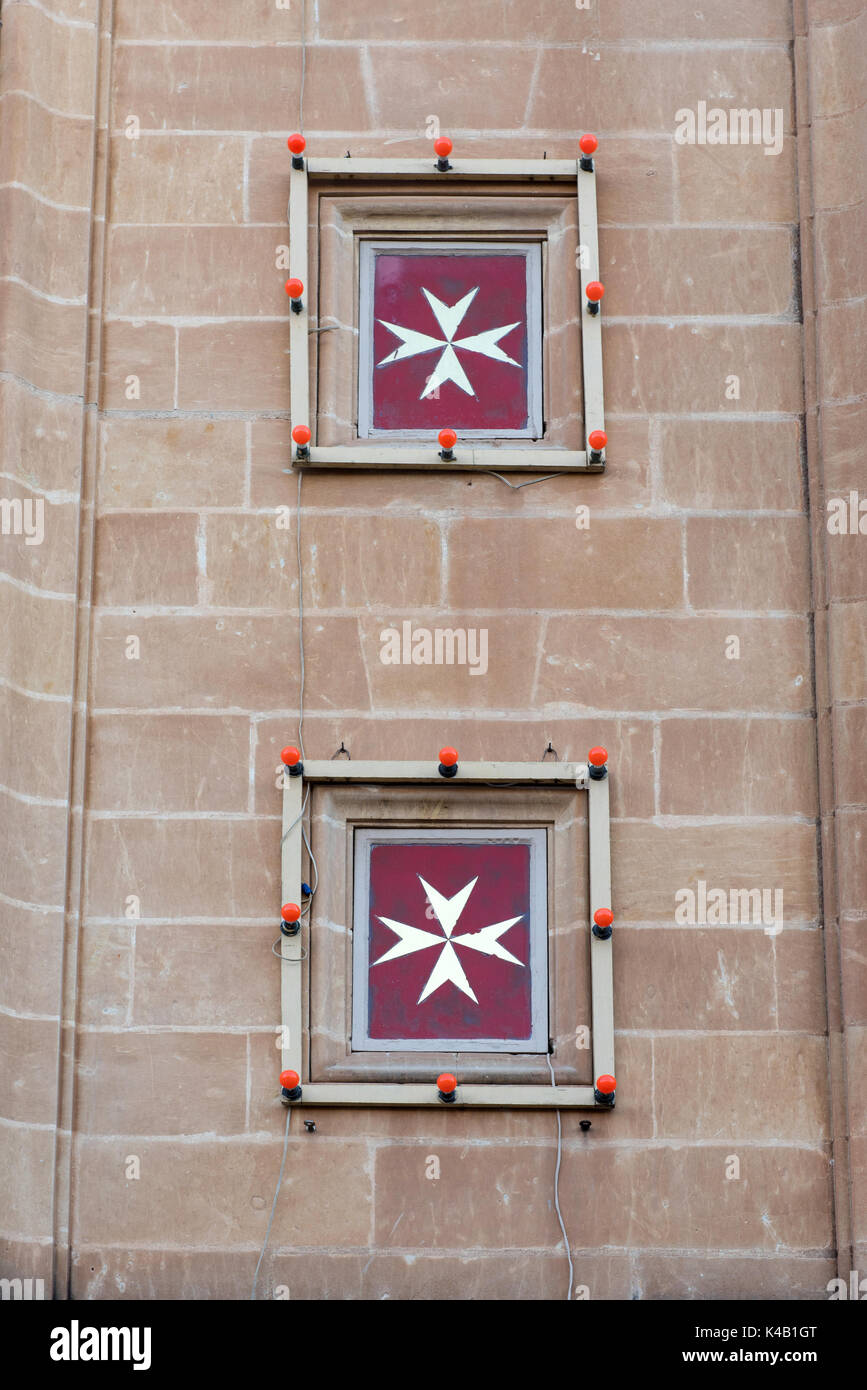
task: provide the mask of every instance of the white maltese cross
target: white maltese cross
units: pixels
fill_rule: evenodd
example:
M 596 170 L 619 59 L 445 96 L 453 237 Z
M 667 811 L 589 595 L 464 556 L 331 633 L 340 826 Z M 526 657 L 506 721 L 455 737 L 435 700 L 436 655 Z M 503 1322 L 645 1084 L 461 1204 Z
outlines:
M 378 363 L 379 367 L 439 348 L 443 349 L 433 373 L 428 377 L 419 399 L 432 395 L 442 383 L 450 380 L 468 395 L 476 396 L 455 349 L 481 354 L 495 360 L 520 367 L 519 363 L 505 353 L 498 345 L 500 339 L 518 326 L 518 322 L 487 330 L 481 333 L 456 339 L 455 335 L 478 290 L 477 286 L 452 306 L 448 306 L 426 289 L 422 289 L 444 337 L 437 338 L 413 329 L 397 326 L 379 318 L 380 323 L 402 340 L 400 346 Z
M 373 964 L 378 965 L 438 944 L 442 949 L 417 1002 L 421 1003 L 449 980 L 475 1003 L 479 1002 L 468 980 L 455 948 L 456 944 L 521 966 L 524 964 L 500 944 L 499 938 L 520 920 L 522 915 L 486 926 L 475 932 L 452 936 L 453 931 L 478 880 L 477 876 L 450 898 L 445 897 L 418 875 L 420 882 L 443 933 L 435 933 L 381 916 L 379 920 L 399 936 L 400 940 Z

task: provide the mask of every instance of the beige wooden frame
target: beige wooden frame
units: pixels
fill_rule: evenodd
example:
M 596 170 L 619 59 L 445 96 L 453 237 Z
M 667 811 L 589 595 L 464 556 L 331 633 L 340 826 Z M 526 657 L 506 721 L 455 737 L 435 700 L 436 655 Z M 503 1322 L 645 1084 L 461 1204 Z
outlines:
M 557 928 L 545 931 L 547 1026 L 545 1040 L 554 1040 L 557 1082 L 565 1086 L 592 1082 L 590 954 L 586 932 L 588 888 L 586 795 L 574 786 L 534 787 L 527 794 L 505 795 L 500 787 L 471 783 L 452 791 L 410 784 L 379 783 L 374 792 L 364 783 L 324 783 L 311 786 L 307 815 L 308 840 L 320 864 L 327 863 L 311 913 L 308 956 L 303 965 L 305 1001 L 312 1025 L 305 1037 L 305 1062 L 311 1082 L 427 1081 L 441 1072 L 454 1072 L 464 1083 L 489 1082 L 537 1085 L 551 1081 L 545 1051 L 445 1047 L 429 1039 L 424 1049 L 397 1047 L 367 1050 L 351 1043 L 356 1024 L 354 932 L 344 933 L 342 926 L 355 921 L 357 871 L 356 851 L 365 832 L 383 830 L 465 832 L 541 830 L 545 835 L 545 914 Z
M 578 160 L 454 160 L 448 173 L 439 173 L 435 160 L 404 159 L 310 158 L 291 169 L 288 213 L 291 271 L 309 287 L 309 236 L 308 179 L 319 177 L 333 180 L 387 180 L 438 181 L 444 192 L 449 184 L 483 183 L 487 181 L 555 184 L 576 181 L 580 245 L 586 248 L 588 265 L 580 264 L 580 307 L 585 448 L 580 450 L 556 449 L 536 442 L 502 448 L 458 441 L 452 461 L 442 460 L 435 439 L 429 445 L 399 446 L 383 441 L 334 446 L 317 444 L 317 422 L 311 409 L 308 295 L 306 287 L 302 310 L 289 315 L 290 349 L 290 426 L 307 425 L 313 434 L 307 455 L 301 458 L 293 444 L 293 463 L 309 468 L 512 471 L 603 472 L 607 457 L 592 463 L 588 435 L 605 427 L 600 312 L 592 316 L 586 309 L 586 285 L 599 277 L 599 265 L 595 169 L 583 170 Z
M 569 787 L 588 792 L 589 879 L 588 928 L 590 935 L 593 1079 L 605 1073 L 614 1075 L 614 1043 L 612 942 L 591 935 L 595 910 L 611 905 L 609 805 L 609 776 L 591 780 L 587 764 L 546 762 L 532 763 L 460 762 L 455 779 L 443 779 L 435 762 L 305 761 L 301 776 L 284 775 L 282 866 L 283 901 L 301 902 L 303 836 L 302 827 L 306 792 L 315 783 L 409 784 L 435 786 L 460 797 L 460 785 L 532 786 Z M 442 1105 L 435 1083 L 343 1082 L 312 1082 L 305 1078 L 304 1055 L 305 1008 L 301 963 L 305 956 L 309 925 L 294 937 L 281 936 L 282 1068 L 297 1071 L 302 1083 L 301 1105 L 432 1106 Z M 461 1084 L 459 1076 L 455 1107 L 598 1108 L 593 1085 Z

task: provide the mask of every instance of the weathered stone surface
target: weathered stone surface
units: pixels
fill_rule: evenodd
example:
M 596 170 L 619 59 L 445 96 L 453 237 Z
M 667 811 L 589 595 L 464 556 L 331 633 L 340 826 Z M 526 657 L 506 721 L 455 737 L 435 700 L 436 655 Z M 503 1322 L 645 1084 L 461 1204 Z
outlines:
M 139 1141 L 104 1139 L 93 1136 L 82 1143 L 79 1174 L 81 1222 L 93 1242 L 120 1243 L 125 1247 L 152 1246 L 154 1206 L 170 1214 L 173 1245 L 225 1248 L 242 1252 L 261 1247 L 269 1216 L 283 1140 L 225 1139 Z M 271 1248 L 336 1246 L 367 1247 L 370 1226 L 371 1183 L 366 1142 L 316 1143 L 303 1131 L 291 1136 L 283 1184 L 271 1236 Z M 143 1177 L 137 1181 L 126 1178 L 126 1154 L 140 1151 Z
M 859 170 L 865 159 L 864 5 L 858 0 L 736 0 L 724 7 L 443 0 L 434 22 L 425 6 L 211 0 L 41 1 L 3 9 L 3 335 L 0 380 L 6 502 L 45 498 L 45 543 L 0 536 L 0 811 L 3 827 L 0 993 L 3 1276 L 48 1277 L 71 1180 L 72 1294 L 82 1299 L 247 1298 L 267 1225 L 287 1119 L 279 1098 L 280 969 L 271 952 L 281 899 L 279 749 L 304 737 L 306 758 L 431 758 L 447 742 L 465 759 L 582 760 L 595 742 L 610 749 L 617 1101 L 614 1113 L 563 1112 L 560 1197 L 574 1256 L 574 1290 L 596 1299 L 824 1299 L 844 1232 L 833 1229 L 832 1175 L 852 1198 L 854 1264 L 867 1269 L 867 1140 L 865 1136 L 867 791 L 864 775 L 867 609 L 862 537 L 827 533 L 827 500 L 864 490 L 864 258 Z M 287 133 L 303 127 L 310 156 L 432 156 L 435 127 L 455 140 L 455 157 L 576 159 L 578 135 L 595 125 L 608 465 L 604 474 L 536 479 L 395 471 L 305 473 L 299 519 L 290 447 Z M 554 1112 L 320 1108 L 292 1116 L 286 1172 L 257 1296 L 300 1299 L 563 1299 L 568 1271 L 552 1197 L 557 1128 Z M 550 428 L 581 430 L 575 293 L 560 297 L 555 227 L 548 254 Z M 310 292 L 351 328 L 357 307 L 351 240 L 335 231 L 332 190 L 311 209 Z M 783 112 L 783 149 L 679 144 L 678 111 L 698 104 Z M 485 629 L 487 667 L 382 662 L 383 630 Z M 759 921 L 679 922 L 677 898 L 703 884 L 730 894 L 782 894 L 781 931 Z M 557 992 L 574 1018 L 552 1022 L 557 1078 L 592 1065 L 570 1031 L 589 1009 L 575 958 Z M 352 430 L 353 349 L 338 374 L 310 374 L 320 430 Z M 575 792 L 574 857 L 557 875 L 568 931 L 586 916 L 586 827 Z M 312 802 L 323 914 L 333 908 L 344 831 L 326 825 L 319 795 Z M 845 1056 L 851 1143 L 831 1151 L 827 1028 Z M 490 795 L 490 813 L 535 818 L 540 799 L 513 787 Z M 549 187 L 517 189 L 543 235 Z M 461 188 L 444 178 L 437 201 L 462 209 Z M 304 590 L 303 730 L 298 618 Z M 333 363 L 336 334 L 312 342 Z M 65 1022 L 57 1093 L 58 1011 Z

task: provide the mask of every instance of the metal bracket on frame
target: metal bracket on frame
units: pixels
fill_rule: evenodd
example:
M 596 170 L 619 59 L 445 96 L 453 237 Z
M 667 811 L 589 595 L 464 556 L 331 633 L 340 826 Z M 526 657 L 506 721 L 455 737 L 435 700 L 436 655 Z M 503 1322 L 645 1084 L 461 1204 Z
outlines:
M 605 431 L 601 334 L 602 313 L 586 313 L 586 286 L 599 278 L 599 264 L 595 167 L 583 169 L 579 160 L 454 160 L 444 175 L 432 160 L 363 158 L 299 158 L 291 167 L 288 215 L 292 274 L 308 285 L 308 176 L 363 180 L 376 178 L 439 181 L 444 184 L 492 180 L 537 180 L 549 183 L 576 181 L 580 247 L 584 253 L 579 257 L 585 448 L 581 450 L 551 449 L 542 444 L 497 449 L 460 443 L 452 459 L 444 462 L 432 437 L 430 448 L 366 443 L 321 447 L 316 444 L 316 420 L 311 417 L 309 378 L 309 322 L 307 293 L 299 312 L 290 313 L 290 430 L 301 424 L 312 431 L 311 443 L 302 456 L 293 450 L 293 462 L 304 467 L 464 470 L 604 472 L 605 453 L 592 450 L 588 437 L 595 431 Z
M 588 764 L 543 762 L 529 763 L 460 762 L 457 775 L 446 784 L 460 797 L 460 785 L 562 786 L 588 792 L 589 876 L 589 916 L 592 1022 L 591 1029 L 593 1076 L 615 1075 L 614 1044 L 612 938 L 604 939 L 593 933 L 594 913 L 611 904 L 609 805 L 609 775 L 590 777 Z M 303 933 L 281 937 L 282 1068 L 296 1071 L 301 1081 L 302 1094 L 298 1104 L 352 1106 L 437 1106 L 441 1104 L 433 1076 L 430 1083 L 311 1082 L 305 1075 L 304 1050 L 302 961 L 305 954 L 302 937 L 309 934 L 311 913 Z M 314 761 L 304 761 L 301 775 L 284 775 L 283 806 L 282 880 L 283 901 L 301 903 L 303 831 L 302 821 L 306 790 L 317 784 L 406 784 L 444 787 L 436 762 Z M 594 1085 L 460 1084 L 460 1078 L 454 1108 L 485 1107 L 611 1109 L 596 1099 Z

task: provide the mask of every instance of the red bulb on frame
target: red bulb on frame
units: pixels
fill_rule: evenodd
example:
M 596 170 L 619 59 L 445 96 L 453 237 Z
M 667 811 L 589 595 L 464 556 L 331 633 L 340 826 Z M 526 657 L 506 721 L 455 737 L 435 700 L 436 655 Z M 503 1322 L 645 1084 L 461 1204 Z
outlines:
M 291 923 L 296 923 L 299 919 L 301 914 L 301 910 L 298 904 L 292 903 L 285 903 L 281 909 L 281 915 L 284 921 Z
M 594 914 L 594 921 L 596 925 L 602 928 L 610 927 L 613 923 L 614 919 L 613 912 L 607 908 L 599 908 Z
M 586 288 L 586 297 L 592 303 L 599 303 L 603 297 L 605 292 L 603 283 L 597 281 L 593 281 L 588 284 Z
M 457 1081 L 453 1074 L 444 1073 L 439 1076 L 436 1082 L 438 1090 L 445 1095 L 449 1095 L 453 1094 L 457 1087 Z
M 603 1074 L 598 1077 L 596 1081 L 596 1090 L 605 1095 L 613 1095 L 616 1089 L 616 1082 L 614 1076 L 607 1074 Z
M 606 432 L 602 430 L 593 430 L 588 437 L 588 442 L 593 450 L 600 451 L 606 447 L 608 441 Z
M 598 140 L 596 136 L 590 133 L 586 133 L 579 139 L 579 146 L 583 154 L 590 157 L 598 149 Z
M 600 746 L 591 749 L 588 755 L 588 762 L 595 767 L 600 767 L 604 766 L 608 758 L 607 750 Z
M 291 278 L 286 281 L 285 288 L 286 293 L 293 299 L 300 299 L 304 291 L 304 286 L 302 281 L 297 278 Z
M 286 765 L 292 767 L 297 765 L 301 759 L 301 754 L 299 749 L 294 746 L 287 746 L 281 750 L 281 761 Z
M 453 149 L 453 143 L 451 139 L 447 137 L 439 137 L 434 142 L 434 150 L 438 157 L 443 158 L 447 158 L 451 153 Z
M 438 441 L 441 447 L 445 450 L 449 450 L 453 449 L 457 441 L 457 434 L 452 428 L 442 428 L 438 434 Z
M 304 447 L 309 444 L 311 437 L 311 432 L 308 426 L 304 425 L 296 425 L 292 431 L 292 438 L 297 445 Z
M 443 747 L 439 753 L 439 760 L 442 765 L 446 767 L 451 767 L 456 765 L 458 761 L 458 751 L 451 747 Z
M 289 149 L 292 154 L 297 156 L 302 154 L 306 147 L 306 140 L 304 136 L 299 133 L 294 133 L 288 137 L 287 144 Z
M 280 1073 L 280 1083 L 283 1088 L 291 1091 L 298 1087 L 300 1080 L 299 1074 L 294 1069 L 286 1069 Z

